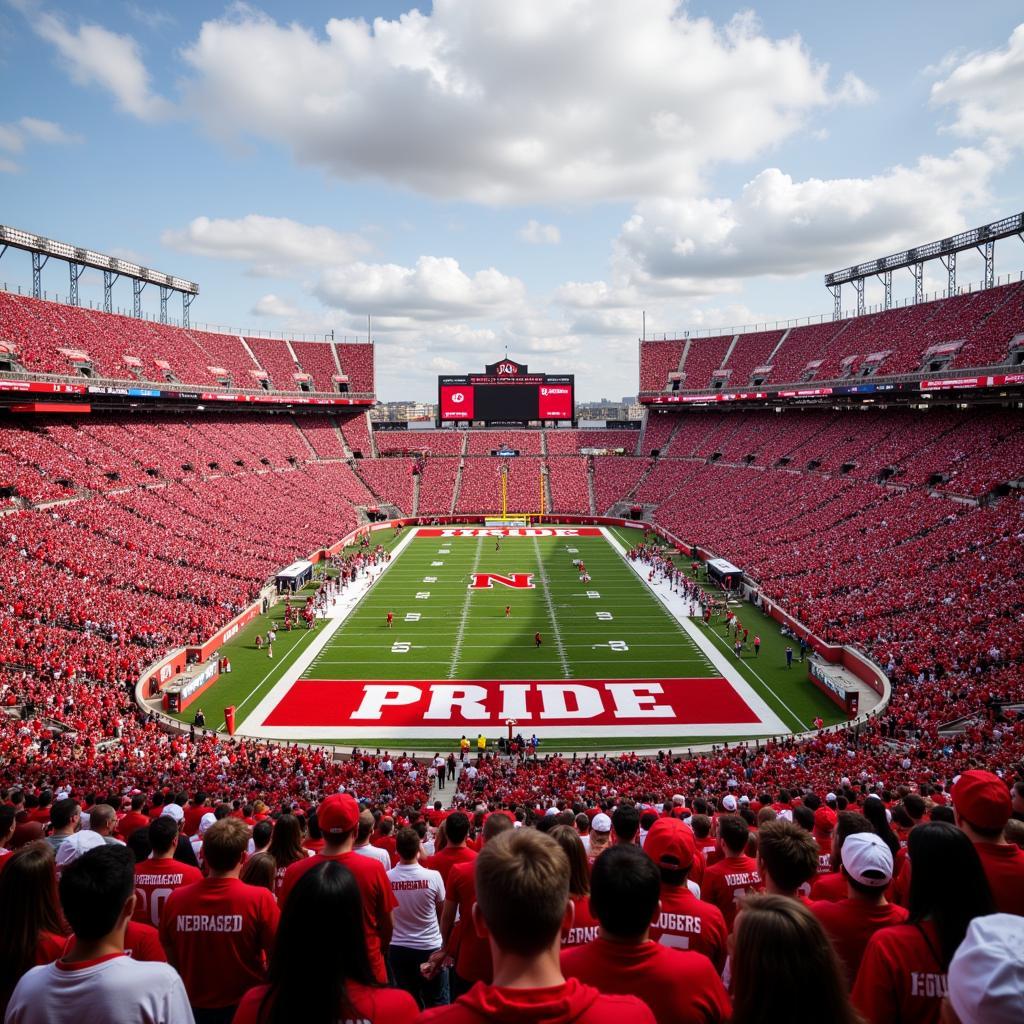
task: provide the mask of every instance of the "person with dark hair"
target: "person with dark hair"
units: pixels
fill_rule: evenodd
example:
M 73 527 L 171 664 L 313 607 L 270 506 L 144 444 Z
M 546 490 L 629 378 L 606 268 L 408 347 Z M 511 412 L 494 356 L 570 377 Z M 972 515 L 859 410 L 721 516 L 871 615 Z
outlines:
M 722 913 L 717 907 L 696 897 L 687 884 L 692 869 L 698 858 L 695 838 L 689 828 L 678 818 L 659 818 L 647 834 L 643 849 L 658 867 L 661 881 L 659 911 L 651 928 L 650 938 L 662 945 L 678 949 L 688 949 L 706 956 L 720 973 L 725 964 L 728 933 Z
M 272 825 L 272 831 L 268 853 L 275 865 L 275 878 L 274 893 L 279 896 L 287 869 L 294 863 L 307 859 L 313 854 L 303 846 L 302 828 L 298 818 L 292 814 L 282 814 Z
M 476 982 L 491 983 L 493 968 L 489 943 L 473 926 L 473 906 L 476 901 L 475 859 L 454 865 L 449 873 L 446 885 L 446 895 L 440 920 L 441 948 L 430 957 L 428 970 L 432 973 L 438 971 L 449 957 L 454 958 L 453 968 L 449 973 L 449 989 L 452 997 L 456 998 L 466 992 Z M 510 818 L 504 813 L 492 813 L 483 825 L 482 840 L 484 847 L 496 837 L 513 828 Z
M 454 811 L 446 817 L 443 824 L 446 841 L 444 848 L 425 860 L 423 866 L 439 872 L 447 886 L 449 873 L 456 864 L 473 861 L 477 854 L 467 843 L 470 827 L 470 819 L 464 811 Z
M 909 913 L 908 922 L 878 931 L 869 940 L 858 970 L 852 992 L 853 1003 L 870 1024 L 887 1024 L 892 1021 L 929 1024 L 938 1020 L 942 999 L 946 995 L 948 966 L 972 919 L 994 912 L 992 896 L 979 855 L 968 836 L 954 826 L 940 822 L 929 822 L 912 829 L 908 841 L 908 855 L 913 867 L 910 884 Z
M 135 907 L 133 854 L 123 845 L 101 845 L 77 858 L 62 873 L 59 890 L 64 914 L 74 933 L 63 960 L 31 969 L 16 986 L 7 1009 L 6 1024 L 79 1024 L 84 1019 L 125 1024 L 144 1021 L 156 1024 L 189 1024 L 193 1019 L 182 980 L 169 965 L 158 962 L 140 962 L 125 955 L 125 933 Z
M 286 871 L 280 894 L 282 909 L 286 904 L 291 890 L 305 872 L 327 859 L 343 864 L 357 880 L 363 899 L 363 915 L 370 961 L 378 981 L 386 983 L 387 975 L 383 953 L 391 940 L 393 928 L 392 911 L 397 904 L 382 865 L 354 852 L 353 847 L 360 814 L 358 803 L 348 794 L 332 794 L 318 806 L 317 819 L 325 841 L 323 849 L 316 856 L 295 862 Z
M 145 805 L 145 794 L 137 793 L 130 798 L 130 810 L 117 822 L 116 833 L 119 838 L 126 842 L 131 834 L 139 828 L 146 827 L 150 822 L 151 818 L 142 811 Z
M 133 920 L 159 927 L 164 904 L 171 893 L 182 887 L 201 881 L 203 877 L 199 869 L 175 860 L 173 856 L 177 843 L 179 832 L 177 823 L 170 817 L 163 815 L 152 820 L 148 826 L 148 836 L 152 854 L 150 858 L 135 865 L 135 886 L 136 902 L 133 914 Z
M 640 815 L 637 807 L 629 802 L 616 807 L 611 816 L 612 822 L 611 840 L 613 844 L 632 844 L 636 843 L 640 825 Z
M 722 913 L 730 932 L 741 901 L 746 894 L 763 889 L 763 885 L 755 859 L 745 854 L 750 835 L 747 825 L 738 814 L 726 814 L 718 818 L 718 829 L 724 858 L 705 870 L 701 899 L 715 905 Z
M 838 960 L 820 924 L 806 906 L 791 898 L 774 894 L 752 894 L 745 899 L 735 924 L 731 971 L 733 1007 L 732 1024 L 820 1024 L 862 1024 L 851 1005 Z
M 0 875 L 0 1014 L 4 1008 L 19 979 L 33 966 L 49 963 L 61 955 L 66 941 L 58 897 L 53 850 L 48 844 L 38 841 L 20 848 L 7 859 L 5 868 Z
M 338 862 L 318 856 L 312 868 L 303 873 L 291 890 L 280 921 L 277 942 L 270 960 L 268 983 L 251 988 L 241 1000 L 233 1024 L 290 1024 L 296 1020 L 307 1024 L 334 1024 L 340 1020 L 357 1020 L 375 1024 L 409 1024 L 418 1007 L 406 992 L 379 986 L 367 950 L 359 883 L 349 869 Z
M 889 848 L 878 835 L 871 833 L 857 833 L 847 837 L 842 848 L 843 863 L 841 869 L 847 881 L 848 897 L 837 902 L 821 901 L 812 906 L 812 910 L 831 940 L 842 965 L 848 986 L 852 986 L 866 946 L 872 935 L 882 928 L 902 923 L 908 915 L 904 909 L 887 901 L 886 890 L 892 881 L 893 859 Z
M 600 924 L 598 938 L 588 944 L 564 950 L 560 959 L 564 975 L 598 987 L 603 994 L 635 995 L 649 1005 L 658 1024 L 725 1021 L 730 1017 L 729 999 L 711 960 L 699 953 L 670 948 L 650 940 L 650 928 L 660 915 L 661 872 L 653 860 L 638 847 L 618 843 L 609 848 L 593 863 L 590 905 Z
M 387 873 L 391 888 L 398 905 L 393 912 L 394 930 L 388 956 L 395 983 L 414 997 L 420 1008 L 448 1004 L 448 974 L 447 970 L 425 973 L 420 969 L 442 945 L 439 918 L 445 899 L 445 886 L 439 872 L 424 867 L 419 863 L 420 841 L 418 833 L 410 828 L 402 828 L 396 836 L 396 848 L 400 863 Z
M 269 851 L 275 825 L 270 819 L 258 820 L 252 825 L 251 840 L 251 854 L 265 853 Z M 252 819 L 248 816 L 243 816 L 243 820 L 247 822 Z M 300 842 L 301 840 L 301 828 L 300 830 Z
M 276 883 L 276 868 L 275 863 L 268 853 L 262 852 L 247 857 L 242 867 L 239 877 L 244 884 L 263 888 L 274 894 Z
M 13 837 L 16 827 L 16 808 L 9 804 L 0 804 L 0 871 L 2 871 L 6 862 L 13 852 L 7 848 Z
M 574 910 L 572 926 L 562 930 L 562 948 L 584 944 L 597 937 L 598 923 L 591 913 L 589 906 L 590 880 L 590 866 L 582 840 L 575 827 L 570 825 L 558 825 L 550 830 L 550 836 L 558 843 L 569 860 L 570 868 L 570 897 Z
M 56 853 L 64 841 L 76 832 L 80 826 L 81 818 L 81 807 L 77 800 L 69 797 L 55 802 L 49 807 L 49 815 L 51 831 L 45 840 Z
M 244 884 L 239 877 L 248 842 L 248 829 L 240 819 L 227 817 L 209 827 L 204 836 L 204 857 L 210 875 L 199 882 L 175 890 L 167 899 L 161 917 L 160 934 L 169 958 L 181 973 L 198 1024 L 229 1022 L 243 994 L 254 985 L 264 982 L 263 959 L 272 947 L 280 913 L 272 894 L 265 889 Z
M 486 842 L 474 864 L 477 898 L 472 910 L 472 926 L 489 941 L 493 965 L 493 984 L 478 983 L 450 1006 L 426 1010 L 417 1019 L 417 1024 L 578 1024 L 656 1024 L 653 1015 L 641 1001 L 632 997 L 602 995 L 596 988 L 564 976 L 559 964 L 560 937 L 564 924 L 571 924 L 568 860 L 556 841 L 532 828 L 512 828 Z

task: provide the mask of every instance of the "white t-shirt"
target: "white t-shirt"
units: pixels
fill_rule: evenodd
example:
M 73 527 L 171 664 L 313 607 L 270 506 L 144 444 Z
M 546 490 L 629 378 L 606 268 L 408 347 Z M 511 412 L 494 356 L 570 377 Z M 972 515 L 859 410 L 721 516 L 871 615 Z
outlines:
M 394 930 L 391 944 L 419 950 L 435 950 L 441 947 L 441 938 L 437 914 L 445 899 L 445 887 L 440 873 L 417 864 L 407 865 L 401 863 L 386 873 L 399 906 L 393 911 Z
M 387 850 L 368 844 L 363 846 L 355 847 L 353 852 L 357 853 L 379 862 L 386 873 L 390 870 L 392 864 L 390 855 Z
M 192 1024 L 194 1019 L 182 980 L 174 969 L 165 963 L 135 961 L 125 955 L 103 960 L 77 970 L 69 970 L 55 963 L 33 968 L 22 977 L 12 995 L 5 1020 L 9 1024 L 79 1024 L 84 1019 L 102 1021 L 106 1024 Z

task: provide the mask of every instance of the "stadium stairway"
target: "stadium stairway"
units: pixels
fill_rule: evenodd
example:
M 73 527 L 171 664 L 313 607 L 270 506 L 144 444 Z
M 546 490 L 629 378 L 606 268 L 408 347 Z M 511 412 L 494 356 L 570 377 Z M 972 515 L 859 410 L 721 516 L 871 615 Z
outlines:
M 593 457 L 589 457 L 587 467 L 587 480 L 589 507 L 591 515 L 597 515 L 597 510 L 594 475 L 595 474 Z
M 452 495 L 452 502 L 449 510 L 449 514 L 454 515 L 458 504 L 459 496 L 461 489 L 463 474 L 465 463 L 465 459 L 460 457 L 458 467 L 456 473 L 456 477 Z
M 420 472 L 413 475 L 413 486 L 412 515 L 415 517 L 419 515 L 421 476 Z

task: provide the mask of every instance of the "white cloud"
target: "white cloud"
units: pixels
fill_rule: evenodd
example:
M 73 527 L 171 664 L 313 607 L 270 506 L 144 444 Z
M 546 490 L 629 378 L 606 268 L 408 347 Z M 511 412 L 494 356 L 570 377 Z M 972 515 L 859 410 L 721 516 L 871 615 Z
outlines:
M 122 110 L 143 120 L 154 121 L 169 116 L 173 108 L 167 100 L 152 91 L 149 74 L 144 63 L 139 45 L 133 36 L 118 34 L 96 24 L 84 23 L 75 30 L 70 29 L 59 15 L 28 10 L 26 16 L 29 24 L 38 35 L 56 48 L 62 59 L 61 64 L 78 85 L 99 85 L 113 95 Z
M 298 318 L 303 315 L 299 309 L 272 293 L 263 296 L 256 302 L 252 310 L 253 314 L 261 317 Z
M 80 142 L 82 137 L 65 132 L 57 123 L 25 116 L 12 123 L 0 124 L 0 151 L 5 151 L 10 154 L 21 154 L 29 143 L 54 144 L 68 144 Z M 0 173 L 17 173 L 22 169 L 15 160 L 5 157 L 0 160 Z
M 738 16 L 723 25 L 690 14 L 677 0 L 516 0 L 436 0 L 429 15 L 414 9 L 393 20 L 330 19 L 323 33 L 294 22 L 284 25 L 241 4 L 220 19 L 207 21 L 183 55 L 194 75 L 186 87 L 189 106 L 213 137 L 226 141 L 246 134 L 289 147 L 298 160 L 346 179 L 379 178 L 432 195 L 490 203 L 616 199 L 692 192 L 707 169 L 721 161 L 746 161 L 800 130 L 814 112 L 841 102 L 865 102 L 871 92 L 852 74 L 830 90 L 828 67 L 814 60 L 799 37 L 770 39 L 751 14 Z
M 634 285 L 661 281 L 700 291 L 702 279 L 723 283 L 752 276 L 785 276 L 811 271 L 826 271 L 936 238 L 967 226 L 965 211 L 986 201 L 990 178 L 999 166 L 998 157 L 975 148 L 962 148 L 943 158 L 924 156 L 912 167 L 896 166 L 875 177 L 795 181 L 776 167 L 763 170 L 743 188 L 738 199 L 656 199 L 640 202 L 624 226 L 617 245 Z
M 531 244 L 541 244 L 556 245 L 561 241 L 560 229 L 554 224 L 543 224 L 534 219 L 530 219 L 526 225 L 518 231 L 518 236 L 521 240 Z
M 955 106 L 957 115 L 951 129 L 962 136 L 1001 140 L 1014 147 L 1024 146 L 1024 23 L 1014 29 L 1005 47 L 969 55 L 950 70 L 948 66 L 942 70 L 949 72 L 947 77 L 933 84 L 931 94 L 932 103 Z
M 315 293 L 325 304 L 345 309 L 351 313 L 408 317 L 423 320 L 434 320 L 463 317 L 470 318 L 501 314 L 517 306 L 524 300 L 525 290 L 522 282 L 493 268 L 484 269 L 470 276 L 463 271 L 455 259 L 448 257 L 421 256 L 413 268 L 392 264 L 369 264 L 360 262 L 326 270 L 314 289 Z
M 82 139 L 80 135 L 67 132 L 58 124 L 54 122 L 30 117 L 22 117 L 18 123 L 21 131 L 31 139 L 42 143 L 59 145 L 80 143 Z
M 17 173 L 20 169 L 16 162 L 0 156 L 0 173 Z
M 237 219 L 196 217 L 184 229 L 170 229 L 163 232 L 161 239 L 164 244 L 179 250 L 202 256 L 248 263 L 260 276 L 289 276 L 299 266 L 333 266 L 350 262 L 369 251 L 370 245 L 357 234 L 339 232 L 323 225 L 306 225 L 290 219 L 251 214 Z
M 844 76 L 838 90 L 834 95 L 834 101 L 841 104 L 854 105 L 865 105 L 875 101 L 878 97 L 878 93 L 855 74 L 848 71 Z

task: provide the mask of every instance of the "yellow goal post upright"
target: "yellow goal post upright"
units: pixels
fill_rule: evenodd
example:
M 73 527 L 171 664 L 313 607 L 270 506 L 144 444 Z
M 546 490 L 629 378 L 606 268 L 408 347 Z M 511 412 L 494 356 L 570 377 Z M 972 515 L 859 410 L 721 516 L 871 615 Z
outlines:
M 543 522 L 548 513 L 546 497 L 545 476 L 545 469 L 542 464 L 538 474 L 538 512 L 530 513 L 508 513 L 508 482 L 509 466 L 508 462 L 503 462 L 499 471 L 501 486 L 501 516 L 487 517 L 486 522 L 490 524 L 498 522 L 505 524 L 527 524 Z

